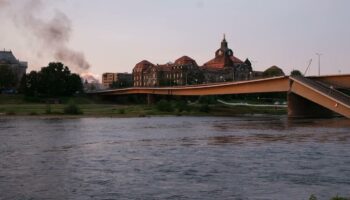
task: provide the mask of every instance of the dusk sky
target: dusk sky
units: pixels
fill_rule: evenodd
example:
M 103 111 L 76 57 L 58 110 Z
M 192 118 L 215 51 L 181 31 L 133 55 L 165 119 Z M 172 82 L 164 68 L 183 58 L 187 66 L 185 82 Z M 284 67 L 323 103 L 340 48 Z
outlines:
M 200 65 L 213 58 L 215 51 L 219 48 L 224 32 L 230 48 L 234 51 L 235 56 L 243 60 L 248 58 L 252 61 L 254 70 L 263 70 L 273 65 L 280 66 L 288 75 L 293 68 L 304 72 L 310 59 L 314 59 L 308 75 L 317 75 L 318 61 L 316 52 L 322 53 L 321 60 L 321 74 L 329 74 L 350 73 L 350 1 L 344 0 L 190 0 L 44 0 L 40 6 L 31 9 L 34 17 L 45 23 L 58 16 L 67 17 L 69 32 L 68 36 L 63 38 L 66 47 L 75 51 L 84 53 L 86 59 L 91 65 L 89 72 L 100 76 L 103 72 L 131 72 L 136 63 L 145 59 L 155 64 L 162 64 L 176 59 L 184 55 L 192 57 Z M 50 49 L 51 44 L 43 43 L 33 30 L 27 30 L 24 18 L 17 16 L 24 15 L 30 5 L 39 0 L 0 0 L 0 42 L 0 49 L 11 49 L 17 58 L 29 62 L 29 71 L 46 65 L 50 61 L 56 60 Z

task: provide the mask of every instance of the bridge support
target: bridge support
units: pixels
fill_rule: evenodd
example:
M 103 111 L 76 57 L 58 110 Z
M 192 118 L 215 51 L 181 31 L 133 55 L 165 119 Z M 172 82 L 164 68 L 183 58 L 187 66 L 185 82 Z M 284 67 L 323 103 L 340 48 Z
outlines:
M 298 95 L 291 92 L 288 92 L 287 98 L 288 100 L 288 117 L 296 118 L 300 117 L 300 118 L 304 117 L 308 117 L 312 118 L 313 117 L 317 118 L 322 117 L 326 118 L 327 117 L 332 117 L 335 115 L 332 111 L 302 97 Z
M 155 95 L 153 94 L 147 94 L 147 104 L 150 105 L 154 104 L 156 100 Z

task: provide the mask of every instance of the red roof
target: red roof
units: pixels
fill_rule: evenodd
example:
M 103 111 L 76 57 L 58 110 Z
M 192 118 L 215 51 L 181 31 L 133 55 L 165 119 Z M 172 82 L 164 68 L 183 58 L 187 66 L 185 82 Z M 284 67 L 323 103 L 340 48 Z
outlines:
M 211 68 L 216 68 L 214 69 L 223 68 L 225 67 L 225 57 L 217 57 L 209 61 L 204 64 L 204 67 Z M 230 56 L 231 61 L 232 59 L 233 64 L 241 64 L 244 62 L 242 61 L 238 58 L 234 56 Z
M 224 57 L 217 57 L 209 61 L 204 64 L 204 67 L 213 68 L 223 68 L 225 66 L 225 62 Z
M 236 57 L 232 55 L 230 58 L 233 62 L 235 64 L 242 64 L 243 62 L 243 61 Z
M 175 61 L 176 66 L 177 65 L 181 65 L 192 64 L 196 64 L 196 61 L 193 59 L 187 56 L 183 56 L 179 58 Z
M 155 65 L 146 60 L 144 60 L 140 62 L 135 65 L 134 70 L 139 69 L 144 70 L 150 67 L 150 66 L 154 66 Z

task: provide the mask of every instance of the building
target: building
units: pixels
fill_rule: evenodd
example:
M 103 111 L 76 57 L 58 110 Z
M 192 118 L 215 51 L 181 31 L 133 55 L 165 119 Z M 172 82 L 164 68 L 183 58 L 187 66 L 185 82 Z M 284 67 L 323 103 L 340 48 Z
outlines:
M 187 56 L 183 56 L 177 59 L 176 59 L 174 63 L 169 63 L 161 65 L 158 64 L 156 65 L 146 60 L 141 61 L 141 62 L 136 64 L 133 70 L 133 74 L 134 84 L 135 87 L 147 87 L 164 86 L 187 85 L 203 82 L 202 74 L 201 70 L 197 64 L 195 60 Z
M 221 47 L 215 52 L 215 57 L 201 66 L 198 65 L 195 60 L 187 56 L 183 56 L 175 60 L 176 61 L 160 65 L 156 65 L 146 60 L 144 60 L 136 64 L 133 70 L 134 87 L 150 87 L 165 86 L 186 85 L 217 82 L 231 81 L 248 80 L 253 78 L 254 76 L 250 61 L 247 58 L 243 63 L 239 58 L 235 57 L 233 51 L 228 46 L 225 35 L 221 43 Z
M 18 82 L 17 86 L 19 84 L 22 77 L 26 74 L 26 70 L 28 66 L 28 63 L 23 61 L 19 61 L 13 54 L 12 51 L 8 51 L 4 50 L 5 51 L 0 51 L 0 65 L 5 65 L 10 67 L 13 72 L 16 75 Z
M 224 35 L 220 48 L 215 52 L 215 57 L 203 65 L 203 71 L 206 82 L 214 82 L 233 81 L 248 80 L 253 78 L 253 71 L 251 66 L 251 62 L 247 58 L 244 62 L 238 58 L 234 56 L 234 52 L 229 48 L 228 49 L 228 44 Z
M 117 84 L 120 87 L 132 86 L 132 74 L 128 73 L 104 73 L 102 76 L 102 83 L 103 87 L 108 88 L 112 87 L 113 84 Z

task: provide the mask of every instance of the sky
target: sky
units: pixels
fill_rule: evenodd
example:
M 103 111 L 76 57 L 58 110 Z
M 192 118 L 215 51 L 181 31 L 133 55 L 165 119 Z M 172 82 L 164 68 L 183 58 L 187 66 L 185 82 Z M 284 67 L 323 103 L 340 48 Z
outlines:
M 79 55 L 84 61 L 68 62 L 74 71 L 83 72 L 89 72 L 98 76 L 105 72 L 131 72 L 135 64 L 145 59 L 155 64 L 162 64 L 173 61 L 184 55 L 191 56 L 200 66 L 214 57 L 214 53 L 219 47 L 224 33 L 229 46 L 237 57 L 243 60 L 249 58 L 252 62 L 254 70 L 261 71 L 273 65 L 280 66 L 288 75 L 293 68 L 304 72 L 308 65 L 310 59 L 313 59 L 307 75 L 318 75 L 318 57 L 315 53 L 321 53 L 321 74 L 340 74 L 350 73 L 350 11 L 350 1 L 346 0 L 194 0 L 41 0 L 0 0 L 0 49 L 11 49 L 18 59 L 28 61 L 30 70 L 37 70 L 46 65 L 51 61 L 61 61 L 58 56 L 54 48 L 70 50 L 73 54 Z M 38 36 L 38 31 L 34 30 L 50 23 L 58 25 L 59 29 L 68 28 L 68 34 L 59 35 L 59 40 Z M 40 23 L 28 29 L 27 13 L 31 13 Z M 84 69 L 72 66 L 87 61 Z M 39 2 L 39 6 L 27 8 Z

